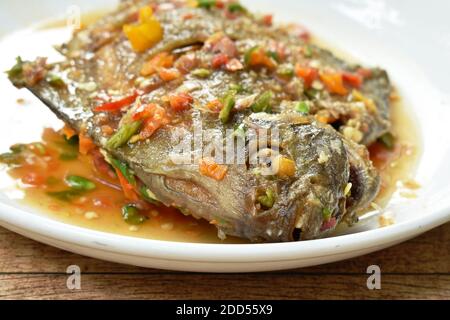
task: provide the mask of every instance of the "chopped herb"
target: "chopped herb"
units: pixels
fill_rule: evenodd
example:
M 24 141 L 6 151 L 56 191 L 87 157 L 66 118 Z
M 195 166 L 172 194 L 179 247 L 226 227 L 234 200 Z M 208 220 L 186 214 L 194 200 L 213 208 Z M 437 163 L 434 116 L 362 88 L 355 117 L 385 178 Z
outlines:
M 47 192 L 47 195 L 62 201 L 69 202 L 81 196 L 84 193 L 80 190 L 75 190 L 71 189 L 71 190 L 60 191 L 56 192 Z
M 131 225 L 139 225 L 143 223 L 147 220 L 148 220 L 148 217 L 144 215 L 140 212 L 138 208 L 137 208 L 133 205 L 127 205 L 122 208 L 122 216 L 125 222 Z
M 229 90 L 229 91 L 223 100 L 223 108 L 219 114 L 219 118 L 223 124 L 227 124 L 230 119 L 231 112 L 235 105 L 235 97 L 237 93 L 235 90 Z
M 95 189 L 96 187 L 95 183 L 85 178 L 79 176 L 71 175 L 67 177 L 66 177 L 65 181 L 68 186 L 73 190 L 82 191 L 91 191 Z
M 23 69 L 23 65 L 24 63 L 21 57 L 17 57 L 16 60 L 16 64 L 8 71 L 7 72 L 9 79 L 12 79 L 21 76 Z
M 124 145 L 130 140 L 132 136 L 136 134 L 139 129 L 141 128 L 142 122 L 143 121 L 133 121 L 129 123 L 127 123 L 122 125 L 116 133 L 110 138 L 106 144 L 107 149 L 116 149 Z
M 258 202 L 262 205 L 263 208 L 268 209 L 272 208 L 274 204 L 276 199 L 276 195 L 274 191 L 271 189 L 267 189 L 265 195 L 260 196 L 257 198 Z
M 228 4 L 228 11 L 232 13 L 239 12 L 248 12 L 246 11 L 248 10 L 239 3 L 235 2 Z
M 209 9 L 214 6 L 216 5 L 217 1 L 215 0 L 199 0 L 197 1 L 198 7 L 203 8 Z
M 266 91 L 258 97 L 254 104 L 251 107 L 252 111 L 257 113 L 262 112 L 271 112 L 271 104 L 273 96 L 273 95 L 272 91 Z
M 251 60 L 252 54 L 258 50 L 259 50 L 260 47 L 259 46 L 255 46 L 245 52 L 244 57 L 244 61 L 245 65 L 249 65 Z
M 211 71 L 207 69 L 201 68 L 200 68 L 192 71 L 192 75 L 193 75 L 200 78 L 206 78 L 210 77 L 211 73 Z
M 277 74 L 280 76 L 287 77 L 293 77 L 294 75 L 294 67 L 290 64 L 283 64 L 279 66 L 277 70 Z
M 63 79 L 59 76 L 55 74 L 49 74 L 46 79 L 49 84 L 54 87 L 59 88 L 65 87 L 66 85 Z
M 243 93 L 245 91 L 244 87 L 240 84 L 231 84 L 229 88 L 229 90 L 233 90 L 237 92 L 238 93 Z
M 114 168 L 118 169 L 129 183 L 134 186 L 136 185 L 136 180 L 134 175 L 129 168 L 127 164 L 111 157 L 108 158 L 110 159 L 108 159 Z
M 309 114 L 310 110 L 310 108 L 306 102 L 302 101 L 300 102 L 298 102 L 295 108 L 296 111 L 298 112 L 306 115 Z
M 332 212 L 329 208 L 325 207 L 324 209 L 323 207 L 322 214 L 323 218 L 325 221 L 329 221 L 330 220 L 332 216 Z
M 377 140 L 385 147 L 390 150 L 393 150 L 395 146 L 395 140 L 394 136 L 390 133 L 386 133 Z

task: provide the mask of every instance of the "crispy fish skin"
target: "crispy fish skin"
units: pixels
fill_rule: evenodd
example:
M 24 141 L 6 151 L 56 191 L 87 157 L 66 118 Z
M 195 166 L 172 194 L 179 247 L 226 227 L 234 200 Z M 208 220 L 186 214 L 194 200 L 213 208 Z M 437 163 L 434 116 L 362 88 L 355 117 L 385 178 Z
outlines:
M 87 133 L 99 147 L 128 164 L 136 174 L 163 204 L 180 208 L 186 213 L 214 222 L 222 235 L 234 235 L 256 241 L 274 242 L 312 239 L 329 235 L 333 228 L 323 228 L 325 221 L 324 210 L 335 219 L 335 225 L 344 220 L 351 221 L 359 210 L 364 209 L 378 192 L 379 178 L 369 159 L 365 147 L 351 142 L 330 126 L 317 122 L 314 116 L 303 116 L 288 107 L 280 108 L 285 101 L 306 100 L 302 90 L 291 92 L 284 90 L 276 91 L 273 100 L 274 114 L 261 113 L 253 114 L 247 110 L 233 114 L 229 123 L 223 127 L 216 115 L 206 112 L 199 107 L 224 94 L 232 84 L 242 84 L 255 94 L 262 94 L 267 87 L 281 86 L 274 77 L 245 71 L 234 73 L 217 70 L 207 79 L 199 79 L 188 73 L 181 79 L 164 84 L 155 78 L 150 78 L 151 88 L 140 99 L 140 104 L 157 103 L 163 105 L 166 94 L 188 88 L 195 88 L 190 93 L 196 102 L 196 107 L 179 115 L 177 121 L 159 129 L 150 139 L 116 149 L 108 148 L 107 138 L 100 129 L 103 120 L 117 128 L 123 114 L 100 114 L 92 111 L 97 102 L 91 98 L 93 94 L 115 91 L 123 95 L 129 94 L 136 86 L 135 78 L 144 62 L 157 53 L 202 44 L 215 33 L 223 31 L 236 41 L 239 54 L 243 54 L 250 46 L 267 44 L 281 32 L 275 28 L 266 30 L 264 37 L 256 37 L 263 28 L 248 15 L 239 16 L 231 25 L 216 11 L 182 7 L 155 13 L 165 28 L 164 39 L 147 53 L 139 55 L 134 52 L 118 26 L 128 21 L 141 5 L 142 1 L 125 1 L 118 12 L 105 18 L 85 31 L 87 35 L 77 34 L 72 41 L 61 48 L 68 61 L 48 66 L 47 72 L 57 74 L 65 81 L 65 87 L 55 87 L 48 84 L 45 79 L 31 85 L 24 80 L 24 73 L 10 80 L 19 87 L 25 86 L 39 98 L 60 118 L 78 131 Z M 296 174 L 288 179 L 262 176 L 256 173 L 258 168 L 251 165 L 229 165 L 226 177 L 220 182 L 199 174 L 198 162 L 191 165 L 176 165 L 168 158 L 174 142 L 182 131 L 185 136 L 192 135 L 191 125 L 199 122 L 204 129 L 217 129 L 225 137 L 227 130 L 240 123 L 250 128 L 279 129 L 281 153 L 296 162 Z M 388 104 L 384 101 L 390 89 L 386 75 L 375 70 L 362 90 L 364 94 L 373 98 L 380 107 L 379 119 L 366 112 L 355 114 L 349 111 L 353 106 L 342 100 L 330 97 L 313 102 L 316 109 L 339 110 L 339 115 L 346 119 L 359 119 L 368 127 L 362 143 L 369 143 L 388 128 Z M 272 208 L 264 209 L 255 200 L 268 189 L 275 190 L 276 200 Z M 349 66 L 340 60 L 320 51 L 317 57 L 324 56 L 344 70 L 355 70 L 356 66 Z M 281 34 L 292 50 L 304 45 L 287 34 Z M 192 54 L 200 60 L 208 58 L 208 53 L 193 49 Z M 181 18 L 187 14 L 199 17 L 187 25 Z M 354 191 L 348 197 L 343 192 L 350 182 Z M 95 93 L 85 88 L 87 83 L 96 83 Z M 380 87 L 384 90 L 382 95 L 378 94 Z

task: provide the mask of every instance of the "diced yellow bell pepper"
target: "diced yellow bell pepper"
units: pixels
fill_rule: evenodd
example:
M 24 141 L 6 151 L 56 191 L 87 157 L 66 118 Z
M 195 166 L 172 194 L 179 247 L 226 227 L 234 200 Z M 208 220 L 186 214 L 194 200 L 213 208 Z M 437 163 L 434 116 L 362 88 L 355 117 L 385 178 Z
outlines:
M 139 22 L 142 23 L 143 23 L 153 18 L 153 11 L 152 7 L 148 6 L 144 6 L 146 7 L 141 8 L 139 12 Z
M 281 177 L 282 178 L 289 178 L 295 175 L 296 171 L 296 165 L 294 161 L 286 157 L 279 155 L 276 159 L 276 166 L 278 166 L 274 168 L 278 169 L 277 176 Z
M 198 0 L 187 0 L 187 6 L 193 8 L 199 7 L 198 6 Z
M 353 98 L 357 101 L 363 102 L 369 111 L 373 113 L 377 113 L 378 110 L 376 104 L 373 99 L 368 98 L 365 96 L 359 91 L 355 89 L 352 92 L 352 94 Z
M 139 19 L 139 23 L 135 25 L 124 25 L 123 30 L 125 34 L 129 40 L 133 48 L 136 52 L 140 53 L 144 52 L 152 47 L 162 40 L 164 31 L 160 23 L 153 16 L 153 11 L 150 6 L 146 6 L 140 10 Z

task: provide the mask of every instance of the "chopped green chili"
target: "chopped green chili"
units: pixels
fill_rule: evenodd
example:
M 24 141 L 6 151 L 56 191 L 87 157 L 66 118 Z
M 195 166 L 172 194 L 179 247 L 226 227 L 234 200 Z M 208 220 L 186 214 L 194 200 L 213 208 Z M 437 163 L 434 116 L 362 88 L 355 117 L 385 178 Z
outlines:
M 258 97 L 256 101 L 253 103 L 251 107 L 252 111 L 257 113 L 262 112 L 271 112 L 271 104 L 273 96 L 273 95 L 272 91 L 266 91 Z
M 108 158 L 110 159 L 108 159 L 113 167 L 119 170 L 125 178 L 131 185 L 135 186 L 136 184 L 136 179 L 134 175 L 129 168 L 127 164 L 116 159 L 111 157 Z
M 203 68 L 199 68 L 192 71 L 192 75 L 193 75 L 200 78 L 205 78 L 203 79 L 210 77 L 211 73 L 211 71 L 207 69 Z
M 309 114 L 310 110 L 310 108 L 306 102 L 302 101 L 300 103 L 299 101 L 295 107 L 295 109 L 296 111 L 305 115 Z
M 231 112 L 235 105 L 235 97 L 237 93 L 235 90 L 229 90 L 227 94 L 223 99 L 223 108 L 219 114 L 219 118 L 223 124 L 227 124 L 230 119 Z
M 395 140 L 394 136 L 390 133 L 386 133 L 377 140 L 385 147 L 390 150 L 394 149 L 395 145 Z
M 245 90 L 243 86 L 244 85 L 238 84 L 232 84 L 229 86 L 229 90 L 233 90 L 237 92 L 235 93 L 243 93 Z
M 214 6 L 216 5 L 216 0 L 197 0 L 198 7 L 203 8 L 209 9 Z
M 140 189 L 140 193 L 143 198 L 147 201 L 154 204 L 160 204 L 156 197 L 151 190 L 146 187 L 147 186 L 142 186 Z
M 49 74 L 46 79 L 49 84 L 54 87 L 59 88 L 65 87 L 66 85 L 63 79 L 59 76 L 55 74 Z
M 127 123 L 123 124 L 115 134 L 107 141 L 106 146 L 109 149 L 116 149 L 126 144 L 130 140 L 132 136 L 136 134 L 141 127 L 142 123 L 142 121 L 134 121 Z
M 65 181 L 66 183 L 71 189 L 81 191 L 91 191 L 95 189 L 96 187 L 95 183 L 83 177 L 72 175 L 66 177 Z
M 267 189 L 265 195 L 260 196 L 257 198 L 258 202 L 262 205 L 263 208 L 268 209 L 272 208 L 274 205 L 276 199 L 276 195 L 274 191 L 271 189 Z
M 332 216 L 332 212 L 329 208 L 325 207 L 324 209 L 323 207 L 322 214 L 323 218 L 325 221 L 329 221 L 330 220 Z
M 47 192 L 47 195 L 62 201 L 69 202 L 81 196 L 84 193 L 80 190 L 75 190 L 71 189 L 71 190 L 60 191 L 56 192 Z
M 23 69 L 23 65 L 24 63 L 21 57 L 17 57 L 16 60 L 16 64 L 8 71 L 7 72 L 9 79 L 13 79 L 13 78 L 21 76 Z
M 145 222 L 148 218 L 148 217 L 144 215 L 140 212 L 138 208 L 137 208 L 133 205 L 127 205 L 122 208 L 122 216 L 125 222 L 131 225 L 139 225 Z

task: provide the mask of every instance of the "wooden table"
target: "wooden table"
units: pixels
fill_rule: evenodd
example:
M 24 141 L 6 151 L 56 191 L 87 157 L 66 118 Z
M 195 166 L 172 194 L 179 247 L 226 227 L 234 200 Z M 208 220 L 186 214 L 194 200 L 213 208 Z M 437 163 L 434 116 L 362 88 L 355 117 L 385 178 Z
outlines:
M 386 250 L 350 260 L 317 267 L 287 271 L 256 274 L 194 274 L 145 269 L 105 262 L 62 251 L 33 241 L 0 228 L 0 299 L 143 299 L 336 299 L 450 299 L 450 223 L 413 240 Z M 66 269 L 70 265 L 79 265 L 82 271 L 81 291 L 70 291 L 66 285 L 67 278 Z M 373 264 L 381 266 L 381 290 L 368 290 L 366 285 L 367 277 L 366 270 L 368 266 Z

